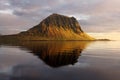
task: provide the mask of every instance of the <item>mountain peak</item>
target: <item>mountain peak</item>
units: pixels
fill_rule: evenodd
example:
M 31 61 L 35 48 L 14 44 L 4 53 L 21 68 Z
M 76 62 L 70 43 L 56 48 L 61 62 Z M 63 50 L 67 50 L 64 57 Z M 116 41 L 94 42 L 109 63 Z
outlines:
M 62 15 L 55 13 L 52 14 L 46 18 L 37 25 L 27 31 L 22 33 L 23 34 L 35 36 L 39 36 L 38 35 L 41 37 L 50 38 L 48 39 L 57 40 L 55 39 L 60 40 L 87 40 L 92 39 L 90 40 L 94 39 L 92 38 L 86 34 L 85 34 L 81 28 L 81 25 L 80 27 L 78 20 L 77 22 L 76 18 L 72 17 L 70 17 Z
M 53 18 L 57 17 L 61 17 L 68 18 L 71 19 L 69 18 L 76 20 L 76 18 L 74 17 L 70 17 L 63 15 L 55 13 L 54 13 L 50 15 L 46 18 L 50 18 L 55 17 Z
M 83 32 L 78 22 L 74 17 L 70 17 L 58 14 L 54 13 L 52 14 L 43 20 L 39 25 L 41 25 L 42 26 L 43 25 L 47 27 L 58 27 L 61 28 L 59 27 L 66 29 L 70 29 L 74 31 L 75 33 L 79 33 Z M 39 27 L 40 27 L 41 26 L 39 26 Z
M 62 15 L 55 13 L 54 13 L 49 16 L 62 16 Z

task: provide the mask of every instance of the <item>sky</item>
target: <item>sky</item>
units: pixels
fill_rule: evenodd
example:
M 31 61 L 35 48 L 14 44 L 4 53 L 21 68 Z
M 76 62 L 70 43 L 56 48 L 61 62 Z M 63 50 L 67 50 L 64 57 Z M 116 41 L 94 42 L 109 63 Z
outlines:
M 110 33 L 110 32 L 114 33 L 119 33 L 120 31 L 120 0 L 0 0 L 0 34 L 10 34 L 19 33 L 20 31 L 24 31 L 38 24 L 45 18 L 51 14 L 54 13 L 56 13 L 68 16 L 74 16 L 79 22 L 83 30 L 89 33 L 102 33 L 106 32 Z

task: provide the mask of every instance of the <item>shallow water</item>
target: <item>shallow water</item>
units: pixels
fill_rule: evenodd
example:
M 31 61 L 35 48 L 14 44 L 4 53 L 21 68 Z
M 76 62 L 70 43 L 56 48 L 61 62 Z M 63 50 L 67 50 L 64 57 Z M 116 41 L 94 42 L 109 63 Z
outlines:
M 97 41 L 93 42 L 77 41 L 66 41 L 62 42 L 58 41 L 44 41 L 38 42 L 40 41 L 34 42 L 35 41 L 31 42 L 1 42 L 0 45 L 0 80 L 120 80 L 120 75 L 119 77 L 120 71 L 120 41 Z

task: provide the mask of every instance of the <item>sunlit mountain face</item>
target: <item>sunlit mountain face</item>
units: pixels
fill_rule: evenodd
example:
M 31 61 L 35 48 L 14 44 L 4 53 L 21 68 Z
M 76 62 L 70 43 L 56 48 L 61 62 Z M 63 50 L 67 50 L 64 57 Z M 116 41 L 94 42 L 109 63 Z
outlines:
M 38 23 L 42 20 L 49 15 L 53 13 L 57 13 L 69 16 L 70 17 L 75 17 L 80 23 L 82 27 L 85 27 L 82 29 L 88 32 L 111 32 L 115 31 L 119 32 L 120 30 L 119 25 L 120 27 L 120 15 L 119 17 L 120 11 L 120 0 L 75 0 L 77 1 L 72 0 L 66 1 L 68 0 L 51 0 L 53 1 L 47 0 L 43 1 L 43 0 L 6 0 L 0 0 L 0 33 L 3 34 L 9 34 L 18 33 L 24 30 L 27 30 Z
M 0 80 L 120 80 L 120 0 L 0 0 Z M 65 15 L 60 17 L 55 15 L 48 18 L 46 17 L 54 13 Z M 34 34 L 35 35 L 39 33 L 42 35 L 42 40 L 39 36 L 36 36 L 36 42 Z M 66 41 L 51 41 L 53 39 L 59 40 L 62 39 Z M 78 41 L 81 36 L 82 40 L 87 40 L 87 41 Z M 48 42 L 45 37 L 50 37 Z M 77 41 L 73 41 L 74 38 L 78 40 Z M 90 37 L 86 36 L 86 34 L 90 35 Z M 69 17 L 71 19 L 66 18 L 65 16 Z M 73 40 L 67 41 L 68 39 L 72 39 Z M 83 33 L 84 32 L 86 33 L 84 36 Z M 18 33 L 20 35 L 14 35 Z M 78 34 L 82 34 L 79 37 Z M 88 37 L 88 39 L 84 39 L 84 38 Z M 92 41 L 88 41 L 89 38 Z M 93 38 L 95 39 L 94 42 Z

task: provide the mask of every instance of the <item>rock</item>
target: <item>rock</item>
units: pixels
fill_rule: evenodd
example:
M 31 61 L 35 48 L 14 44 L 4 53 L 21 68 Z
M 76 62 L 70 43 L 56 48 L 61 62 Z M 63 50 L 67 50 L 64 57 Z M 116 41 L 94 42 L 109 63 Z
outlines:
M 53 14 L 49 16 L 42 21 L 41 20 L 40 24 L 37 25 L 27 31 L 23 32 L 22 32 L 18 35 L 25 36 L 25 38 L 23 39 L 30 40 L 95 40 L 95 39 L 86 34 L 81 28 L 81 27 L 78 22 L 74 17 L 68 17 L 63 15 L 57 14 Z M 28 37 L 29 35 L 29 39 Z

